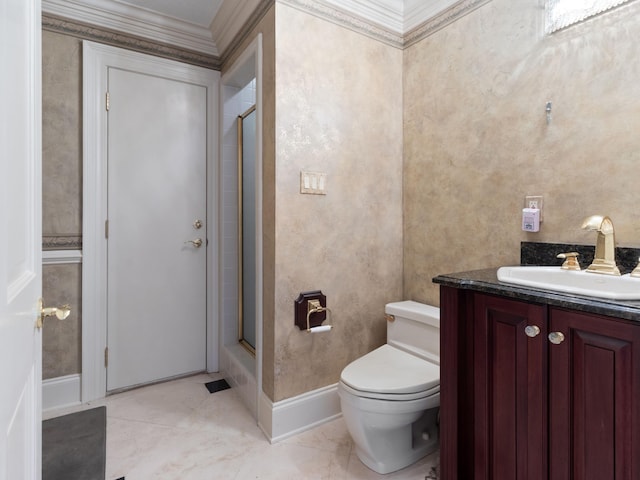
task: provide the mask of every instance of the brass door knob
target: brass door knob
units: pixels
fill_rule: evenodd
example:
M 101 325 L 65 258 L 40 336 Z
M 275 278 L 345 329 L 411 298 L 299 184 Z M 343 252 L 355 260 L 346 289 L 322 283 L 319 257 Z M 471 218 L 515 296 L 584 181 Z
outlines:
M 66 304 L 60 307 L 44 307 L 43 300 L 41 297 L 38 301 L 38 309 L 40 314 L 37 320 L 36 325 L 38 329 L 42 328 L 45 317 L 54 316 L 60 320 L 68 318 L 71 312 L 70 306 Z
M 185 242 L 185 244 L 190 243 L 194 246 L 194 247 L 199 248 L 201 247 L 203 243 L 202 239 L 198 238 L 194 239 L 196 240 L 189 240 Z

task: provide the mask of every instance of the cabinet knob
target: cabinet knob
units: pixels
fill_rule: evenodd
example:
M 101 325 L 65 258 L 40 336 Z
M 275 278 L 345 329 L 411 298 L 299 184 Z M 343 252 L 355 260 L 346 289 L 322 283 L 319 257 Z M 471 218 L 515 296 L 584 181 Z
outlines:
M 559 332 L 553 332 L 549 333 L 548 338 L 550 342 L 557 345 L 562 343 L 565 339 L 565 337 L 563 333 Z
M 538 326 L 534 325 L 528 325 L 525 329 L 525 334 L 528 336 L 532 338 L 537 336 L 540 332 L 540 328 Z

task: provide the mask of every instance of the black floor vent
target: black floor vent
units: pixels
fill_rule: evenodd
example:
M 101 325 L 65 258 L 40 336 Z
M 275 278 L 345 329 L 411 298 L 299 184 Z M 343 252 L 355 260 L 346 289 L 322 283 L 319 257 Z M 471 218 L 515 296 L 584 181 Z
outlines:
M 205 384 L 206 387 L 210 393 L 214 393 L 220 391 L 225 390 L 230 388 L 230 385 L 223 379 L 214 381 Z

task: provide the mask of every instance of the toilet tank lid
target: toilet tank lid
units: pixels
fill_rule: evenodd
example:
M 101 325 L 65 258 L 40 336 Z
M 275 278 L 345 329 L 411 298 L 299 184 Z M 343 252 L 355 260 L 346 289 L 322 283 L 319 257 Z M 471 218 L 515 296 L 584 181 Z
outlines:
M 427 323 L 439 328 L 440 324 L 440 309 L 434 306 L 428 305 L 414 301 L 409 300 L 398 302 L 388 303 L 385 308 L 385 313 L 410 319 L 416 321 Z

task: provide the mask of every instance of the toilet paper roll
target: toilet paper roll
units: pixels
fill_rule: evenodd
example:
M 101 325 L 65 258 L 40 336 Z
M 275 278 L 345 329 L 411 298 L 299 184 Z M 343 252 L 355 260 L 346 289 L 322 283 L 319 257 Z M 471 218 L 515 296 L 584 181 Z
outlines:
M 326 332 L 332 329 L 332 326 L 330 325 L 321 325 L 323 326 L 318 326 L 310 328 L 308 331 L 311 333 L 319 333 Z

